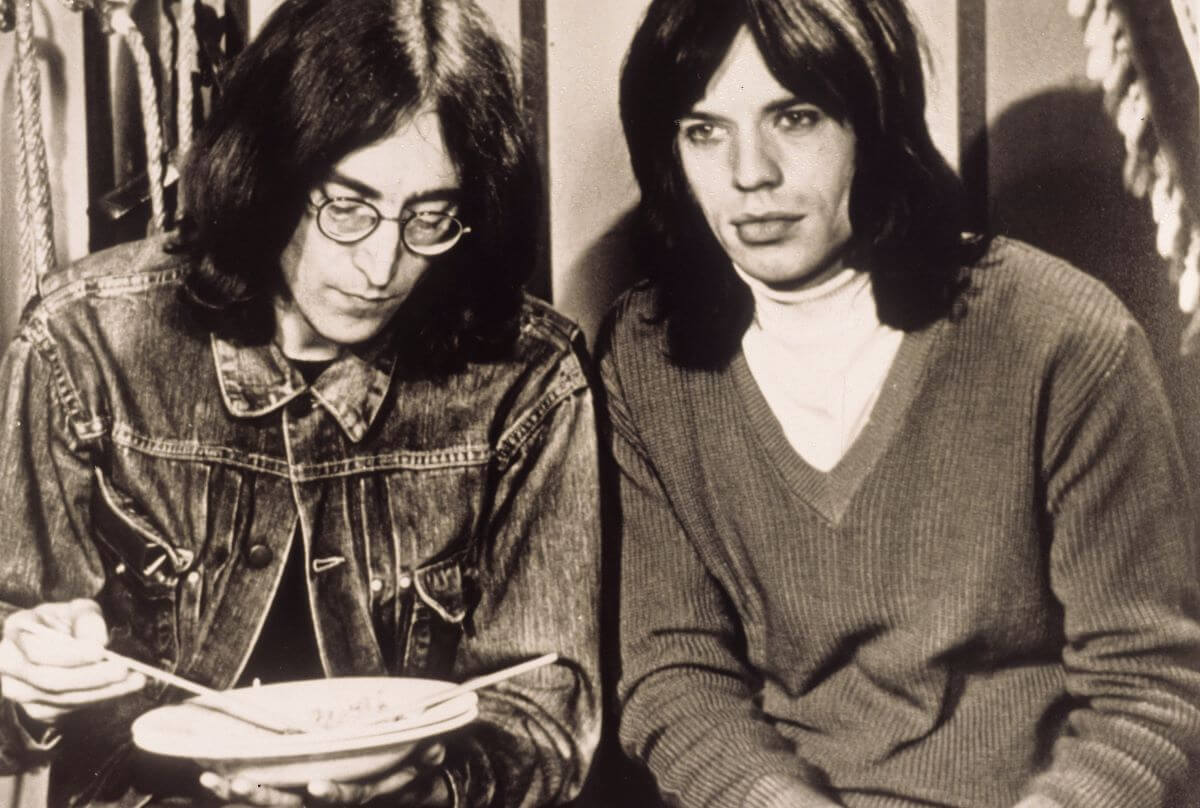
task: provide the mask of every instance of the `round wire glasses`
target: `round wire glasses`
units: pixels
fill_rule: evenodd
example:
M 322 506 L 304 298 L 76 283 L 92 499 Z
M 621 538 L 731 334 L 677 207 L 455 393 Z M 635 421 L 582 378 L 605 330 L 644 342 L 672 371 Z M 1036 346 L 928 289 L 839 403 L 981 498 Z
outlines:
M 310 204 L 315 210 L 316 223 L 321 233 L 332 241 L 343 244 L 353 244 L 370 236 L 384 220 L 400 224 L 400 238 L 405 247 L 414 254 L 428 257 L 443 254 L 455 246 L 464 235 L 472 231 L 455 216 L 447 212 L 430 210 L 422 211 L 403 210 L 398 217 L 385 217 L 375 206 L 363 199 L 352 197 L 328 197 L 321 200 L 310 200 Z

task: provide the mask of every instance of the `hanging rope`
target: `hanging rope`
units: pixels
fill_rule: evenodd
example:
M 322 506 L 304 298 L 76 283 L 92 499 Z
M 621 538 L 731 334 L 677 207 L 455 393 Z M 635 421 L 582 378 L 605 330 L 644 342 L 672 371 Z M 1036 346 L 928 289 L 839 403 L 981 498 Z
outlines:
M 19 162 L 18 178 L 20 271 L 19 290 L 23 302 L 36 295 L 41 278 L 55 266 L 49 174 L 41 123 L 41 83 L 34 43 L 34 25 L 32 0 L 15 0 L 15 58 L 17 74 L 17 115 Z
M 1178 167 L 1167 156 L 1171 133 L 1155 126 L 1151 90 L 1133 58 L 1130 31 L 1114 0 L 1067 0 L 1068 12 L 1083 22 L 1085 46 L 1088 50 L 1086 76 L 1102 85 L 1108 107 L 1123 138 L 1126 151 L 1124 182 L 1133 196 L 1148 199 L 1156 230 L 1156 249 L 1169 263 L 1170 278 L 1177 284 L 1179 309 L 1192 317 L 1181 339 L 1184 354 L 1200 349 L 1200 225 L 1181 184 Z M 1200 42 L 1196 36 L 1195 22 L 1196 0 L 1172 0 L 1193 69 L 1200 57 Z
M 49 172 L 41 119 L 41 86 L 34 41 L 33 0 L 0 0 L 0 30 L 16 30 L 15 66 L 17 92 L 14 106 L 19 164 L 14 191 L 18 202 L 18 229 L 20 264 L 19 289 L 24 299 L 36 295 L 41 277 L 52 270 L 55 264 Z M 128 0 L 61 0 L 62 4 L 75 11 L 92 10 L 101 16 L 108 30 L 122 37 L 135 63 L 144 136 L 152 231 L 164 231 L 168 225 L 164 193 L 167 152 L 152 58 L 143 36 L 127 10 Z M 181 160 L 190 149 L 192 140 L 195 79 L 199 72 L 199 48 L 197 38 L 195 0 L 180 0 L 178 24 L 180 44 L 173 55 L 179 86 L 176 115 L 178 155 Z
M 177 23 L 179 42 L 177 53 L 176 73 L 178 85 L 176 115 L 177 139 L 176 164 L 181 167 L 191 148 L 193 129 L 194 81 L 199 69 L 199 48 L 196 27 L 195 0 L 180 0 Z M 177 182 L 176 205 L 177 217 L 184 212 L 183 176 L 181 171 Z
M 1200 0 L 1172 0 L 1173 8 L 1195 73 L 1200 79 Z
M 106 9 L 107 21 L 112 30 L 123 38 L 132 55 L 136 65 L 146 153 L 146 165 L 152 214 L 151 229 L 157 233 L 166 229 L 167 223 L 163 187 L 165 154 L 162 129 L 159 113 L 158 95 L 153 72 L 151 57 L 141 33 L 123 5 Z
M 36 218 L 30 203 L 29 177 L 26 168 L 26 157 L 28 146 L 26 141 L 27 129 L 24 108 L 18 89 L 18 93 L 14 106 L 14 115 L 18 154 L 17 160 L 16 194 L 18 237 L 18 309 L 37 293 L 33 223 Z

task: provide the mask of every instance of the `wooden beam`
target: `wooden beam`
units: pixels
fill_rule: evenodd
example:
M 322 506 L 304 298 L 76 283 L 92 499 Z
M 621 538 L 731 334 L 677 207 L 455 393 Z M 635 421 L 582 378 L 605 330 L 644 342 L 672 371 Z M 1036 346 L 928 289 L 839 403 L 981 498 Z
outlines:
M 957 43 L 960 171 L 969 195 L 969 224 L 980 231 L 985 230 L 988 223 L 988 165 L 987 100 L 987 23 L 986 0 L 958 0 L 958 30 Z
M 547 300 L 551 299 L 550 245 L 551 241 L 549 211 L 547 200 L 550 186 L 549 167 L 549 114 L 548 79 L 546 0 L 520 0 L 519 14 L 521 47 L 521 81 L 523 102 L 528 122 L 532 129 L 540 168 L 543 193 L 539 206 L 538 242 L 533 276 L 528 285 L 529 292 Z

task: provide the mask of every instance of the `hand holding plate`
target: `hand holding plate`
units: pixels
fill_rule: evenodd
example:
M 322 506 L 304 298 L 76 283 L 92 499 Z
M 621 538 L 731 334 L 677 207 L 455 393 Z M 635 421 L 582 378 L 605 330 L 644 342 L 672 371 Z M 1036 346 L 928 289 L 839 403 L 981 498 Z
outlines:
M 439 770 L 445 758 L 445 747 L 436 742 L 425 746 L 392 769 L 366 781 L 342 782 L 319 780 L 308 783 L 303 793 L 257 784 L 239 777 L 226 778 L 214 772 L 206 772 L 200 776 L 200 783 L 221 800 L 226 800 L 226 808 L 341 808 L 345 806 L 361 805 L 382 796 L 393 796 L 392 804 L 398 806 L 447 806 L 452 803 L 449 789 Z

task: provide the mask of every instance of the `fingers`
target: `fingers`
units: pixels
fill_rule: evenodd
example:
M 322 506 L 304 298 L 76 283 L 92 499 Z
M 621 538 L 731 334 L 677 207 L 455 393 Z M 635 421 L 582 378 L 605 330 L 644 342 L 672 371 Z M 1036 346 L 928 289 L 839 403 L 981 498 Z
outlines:
M 4 697 L 23 704 L 35 703 L 69 709 L 133 693 L 145 686 L 145 679 L 139 674 L 125 676 L 118 681 L 97 684 L 84 678 L 82 670 L 69 669 L 79 674 L 77 685 L 61 686 L 53 668 L 45 673 L 31 669 L 26 675 L 0 675 L 0 690 Z M 98 678 L 95 682 L 104 682 Z
M 36 664 L 70 667 L 103 661 L 103 648 L 107 641 L 107 627 L 97 604 L 92 600 L 79 599 L 68 602 L 42 604 L 32 609 L 15 612 L 4 621 L 3 639 L 14 642 L 28 659 Z M 32 627 L 47 627 L 60 634 L 74 637 L 75 641 L 32 632 Z
M 199 779 L 200 784 L 225 803 L 227 808 L 303 808 L 302 796 L 267 786 L 256 784 L 240 778 L 228 779 L 213 772 L 203 772 Z
M 59 715 L 87 704 L 128 694 L 145 686 L 145 678 L 139 673 L 132 673 L 119 663 L 103 658 L 103 644 L 107 639 L 107 627 L 95 601 L 80 599 L 64 603 L 51 603 L 14 613 L 5 619 L 0 647 L 0 691 L 8 698 L 22 705 L 31 718 L 50 723 Z M 76 637 L 77 641 L 32 633 L 24 628 L 33 625 L 47 626 L 63 634 Z
M 307 791 L 311 797 L 323 803 L 342 806 L 349 805 L 361 805 L 383 794 L 393 794 L 407 788 L 417 779 L 422 771 L 412 766 L 403 766 L 381 780 L 363 784 L 355 783 L 342 783 L 324 780 L 314 781 L 308 784 Z
M 427 766 L 439 766 L 445 761 L 446 753 L 444 745 L 438 741 L 430 744 L 421 751 L 420 760 Z
M 366 803 L 379 796 L 398 793 L 412 786 L 415 781 L 423 780 L 428 784 L 428 775 L 445 760 L 445 747 L 438 742 L 422 748 L 415 754 L 412 762 L 397 769 L 382 779 L 366 783 L 339 783 L 328 781 L 315 781 L 308 784 L 307 793 L 312 800 L 331 806 L 352 806 Z M 226 778 L 214 772 L 204 772 L 199 779 L 201 785 L 225 803 L 225 808 L 303 808 L 304 798 L 300 795 L 250 782 L 241 778 Z
M 73 620 L 71 627 L 71 633 L 78 639 L 101 646 L 107 646 L 108 640 L 108 632 L 107 625 L 100 611 L 98 604 L 91 600 L 73 601 L 81 605 Z
M 33 685 L 31 681 L 45 683 L 47 678 L 34 668 L 18 668 L 18 675 L 0 674 L 0 692 L 8 699 L 20 705 L 29 717 L 43 723 L 52 724 L 62 715 L 89 704 L 126 695 L 140 690 L 146 683 L 141 674 L 130 675 L 117 682 L 95 687 L 85 687 L 78 689 L 55 692 Z M 0 656 L 7 650 L 0 643 Z
M 48 694 L 69 694 L 78 690 L 91 690 L 112 687 L 133 680 L 138 680 L 142 675 L 132 675 L 124 665 L 105 659 L 100 662 L 69 664 L 49 653 L 30 646 L 23 648 L 7 640 L 0 640 L 0 673 L 25 682 L 31 687 Z M 5 695 L 12 695 L 8 690 L 4 690 Z
M 331 805 L 355 805 L 362 804 L 382 795 L 395 794 L 412 786 L 415 781 L 424 779 L 445 761 L 445 747 L 440 743 L 433 743 L 421 749 L 412 760 L 381 779 L 366 783 L 342 783 L 323 780 L 308 783 L 307 791 L 315 799 Z

